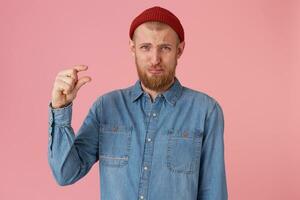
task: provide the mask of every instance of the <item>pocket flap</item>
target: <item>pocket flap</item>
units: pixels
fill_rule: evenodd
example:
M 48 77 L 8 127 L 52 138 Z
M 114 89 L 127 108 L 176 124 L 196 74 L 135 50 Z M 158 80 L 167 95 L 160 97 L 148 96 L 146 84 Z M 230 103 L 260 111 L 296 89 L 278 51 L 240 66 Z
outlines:
M 103 132 L 121 133 L 129 132 L 133 129 L 132 128 L 131 126 L 127 126 L 119 124 L 101 124 L 100 127 L 100 131 Z
M 191 139 L 198 138 L 202 137 L 202 132 L 200 130 L 194 129 L 169 129 L 168 131 L 168 135 L 172 137 L 186 139 Z

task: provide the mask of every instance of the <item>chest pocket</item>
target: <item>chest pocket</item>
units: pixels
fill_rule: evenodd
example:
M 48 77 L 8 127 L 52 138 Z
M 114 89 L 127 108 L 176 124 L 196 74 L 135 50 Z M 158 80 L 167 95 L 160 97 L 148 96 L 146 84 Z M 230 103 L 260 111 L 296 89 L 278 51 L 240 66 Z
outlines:
M 176 130 L 170 129 L 168 132 L 167 158 L 167 166 L 170 171 L 178 173 L 193 173 L 199 168 L 200 164 L 200 159 L 202 144 L 202 137 L 203 137 L 201 132 L 196 130 Z
M 102 124 L 101 126 L 100 124 L 99 141 L 99 160 L 102 165 L 110 166 L 115 167 L 120 167 L 125 165 L 128 163 L 130 147 L 131 142 L 132 128 L 131 126 L 126 126 L 118 124 Z

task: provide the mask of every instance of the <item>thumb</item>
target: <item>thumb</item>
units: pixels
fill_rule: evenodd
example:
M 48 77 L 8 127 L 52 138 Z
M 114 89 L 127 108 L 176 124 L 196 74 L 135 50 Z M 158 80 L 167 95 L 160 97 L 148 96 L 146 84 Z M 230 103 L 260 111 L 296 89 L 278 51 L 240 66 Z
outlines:
M 86 83 L 91 81 L 91 78 L 87 76 L 80 78 L 77 82 L 74 89 L 75 89 L 76 93 L 85 83 L 86 85 Z

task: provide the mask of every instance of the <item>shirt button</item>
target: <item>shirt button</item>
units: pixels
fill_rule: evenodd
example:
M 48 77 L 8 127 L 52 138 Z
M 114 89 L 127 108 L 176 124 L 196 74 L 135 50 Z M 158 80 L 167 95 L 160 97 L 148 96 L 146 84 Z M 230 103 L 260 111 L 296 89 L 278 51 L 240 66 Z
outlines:
M 118 129 L 118 127 L 113 127 L 112 130 L 114 132 L 116 132 Z
M 151 138 L 147 138 L 147 141 L 150 142 L 151 142 Z
M 144 199 L 144 195 L 143 197 L 141 194 L 140 199 Z
M 148 170 L 148 167 L 146 166 L 144 166 L 144 170 Z
M 153 113 L 153 117 L 157 116 L 156 115 L 156 113 Z

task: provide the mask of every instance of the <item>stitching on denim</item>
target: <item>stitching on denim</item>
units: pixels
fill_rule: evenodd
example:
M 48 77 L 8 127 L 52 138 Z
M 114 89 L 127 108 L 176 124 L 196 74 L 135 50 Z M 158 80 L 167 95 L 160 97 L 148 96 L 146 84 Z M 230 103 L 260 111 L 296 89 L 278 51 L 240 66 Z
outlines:
M 168 167 L 170 171 L 178 173 L 190 174 L 195 172 L 195 169 L 198 164 L 199 164 L 200 160 L 200 156 L 199 152 L 201 152 L 201 150 L 199 150 L 201 147 L 201 138 L 203 137 L 197 137 L 193 136 L 192 138 L 188 138 L 188 140 L 182 137 L 174 135 L 172 135 L 173 129 L 172 129 L 168 131 L 168 135 L 167 152 L 167 167 Z M 191 162 L 189 165 L 190 170 L 181 169 L 177 169 L 176 166 L 173 165 L 171 161 L 171 155 L 173 154 L 172 145 L 172 140 L 173 142 L 177 140 L 180 139 L 184 139 L 185 141 L 189 141 L 193 143 L 191 144 L 197 146 L 196 150 L 194 154 Z M 193 131 L 193 135 L 198 134 Z
M 104 132 L 109 133 L 107 134 L 117 135 L 119 134 L 126 135 L 126 137 L 127 138 L 123 139 L 127 141 L 127 146 L 124 148 L 126 149 L 125 152 L 122 152 L 126 155 L 122 157 L 118 157 L 113 155 L 106 155 L 104 154 L 100 155 L 101 153 L 99 149 L 99 157 L 102 164 L 106 166 L 115 167 L 120 167 L 125 165 L 128 164 L 130 150 L 131 148 L 131 144 L 132 130 L 133 130 L 132 126 L 120 126 L 118 127 L 122 127 L 116 131 L 111 130 L 109 129 L 114 127 L 114 126 L 106 124 L 105 125 L 101 124 L 103 125 L 100 125 L 101 132 L 100 130 L 99 137 Z M 106 125 L 107 125 L 106 128 L 102 128 Z M 99 144 L 100 146 L 100 141 Z
M 128 156 L 122 157 L 116 157 L 105 155 L 100 155 L 100 158 L 108 159 L 119 160 L 128 160 Z

